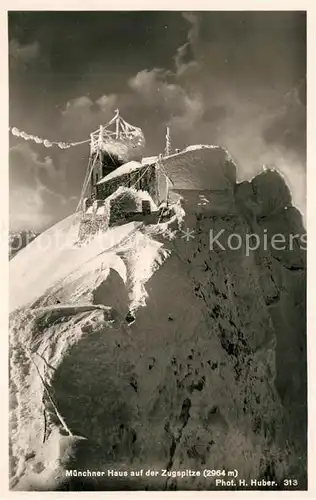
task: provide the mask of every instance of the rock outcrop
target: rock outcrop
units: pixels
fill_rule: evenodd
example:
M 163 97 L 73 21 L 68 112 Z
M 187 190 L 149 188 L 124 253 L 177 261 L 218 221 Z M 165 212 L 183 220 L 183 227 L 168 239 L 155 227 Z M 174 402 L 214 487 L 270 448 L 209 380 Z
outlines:
M 11 231 L 9 234 L 9 259 L 10 259 L 16 255 L 20 250 L 26 246 L 39 234 L 31 230 L 24 230 L 22 231 Z

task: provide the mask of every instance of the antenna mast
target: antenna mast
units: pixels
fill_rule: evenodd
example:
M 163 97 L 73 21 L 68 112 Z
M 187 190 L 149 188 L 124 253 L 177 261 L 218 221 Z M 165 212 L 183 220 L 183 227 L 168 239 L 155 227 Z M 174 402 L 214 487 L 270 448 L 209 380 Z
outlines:
M 119 139 L 119 135 L 120 119 L 120 114 L 119 109 L 116 109 L 115 112 L 116 113 L 115 120 L 115 129 L 116 127 L 115 135 L 116 139 Z
M 170 127 L 167 127 L 166 134 L 166 141 L 165 152 L 165 156 L 169 156 L 171 153 L 171 142 Z

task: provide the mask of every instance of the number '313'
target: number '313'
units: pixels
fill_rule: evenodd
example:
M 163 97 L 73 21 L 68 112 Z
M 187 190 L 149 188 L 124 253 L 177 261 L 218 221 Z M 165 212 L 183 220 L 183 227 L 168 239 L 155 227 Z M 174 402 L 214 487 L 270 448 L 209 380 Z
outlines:
M 295 479 L 286 479 L 283 481 L 283 485 L 286 486 L 298 486 L 298 481 Z

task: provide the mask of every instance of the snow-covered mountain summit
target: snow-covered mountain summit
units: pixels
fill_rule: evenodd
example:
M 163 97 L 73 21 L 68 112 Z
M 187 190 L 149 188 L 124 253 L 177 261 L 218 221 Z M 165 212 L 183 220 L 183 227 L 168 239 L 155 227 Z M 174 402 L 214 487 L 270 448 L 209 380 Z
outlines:
M 231 163 L 219 156 L 215 172 L 197 147 L 191 149 L 182 168 L 193 171 L 189 184 L 171 187 L 168 208 L 147 214 L 135 210 L 130 220 L 115 220 L 105 229 L 80 239 L 80 215 L 74 214 L 41 234 L 10 261 L 11 351 L 11 438 L 10 442 L 12 487 L 22 490 L 93 489 L 215 489 L 214 484 L 201 477 L 173 477 L 163 476 L 114 478 L 106 476 L 85 479 L 65 476 L 65 469 L 124 470 L 229 470 L 238 468 L 239 476 L 247 480 L 267 478 L 281 484 L 284 478 L 295 477 L 304 485 L 307 471 L 296 458 L 306 456 L 306 416 L 305 249 L 298 245 L 276 250 L 271 243 L 273 234 L 282 233 L 288 242 L 290 234 L 305 235 L 301 215 L 292 205 L 290 193 L 282 177 L 275 171 L 264 171 L 250 182 L 236 183 Z M 267 243 L 247 253 L 245 245 L 249 234 L 266 235 Z M 180 154 L 173 168 L 175 184 L 181 171 Z M 211 236 L 219 233 L 222 246 L 211 245 Z M 241 247 L 235 244 L 240 235 Z

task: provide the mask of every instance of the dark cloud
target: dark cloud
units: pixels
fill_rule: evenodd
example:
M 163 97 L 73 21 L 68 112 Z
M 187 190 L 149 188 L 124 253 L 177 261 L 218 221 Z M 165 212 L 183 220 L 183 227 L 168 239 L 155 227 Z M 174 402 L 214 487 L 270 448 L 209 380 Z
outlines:
M 192 91 L 187 90 L 177 83 L 172 72 L 161 69 L 156 68 L 149 70 L 143 70 L 127 80 L 127 91 L 123 93 L 104 95 L 93 100 L 87 95 L 76 98 L 68 102 L 61 113 L 61 130 L 72 131 L 73 136 L 80 137 L 86 136 L 101 124 L 106 122 L 113 117 L 114 111 L 118 106 L 124 118 L 136 125 L 144 129 L 149 147 L 148 153 L 157 151 L 163 147 L 166 126 L 170 125 L 174 130 L 175 134 L 179 134 L 185 130 L 190 131 L 195 121 L 199 120 L 203 114 L 203 105 L 202 96 Z
M 200 25 L 199 18 L 198 14 L 192 13 L 182 13 L 183 18 L 190 23 L 191 27 L 189 29 L 186 42 L 178 48 L 174 57 L 176 70 L 178 76 L 179 76 L 188 71 L 193 71 L 199 68 L 199 64 L 196 58 L 196 48 L 199 38 Z
M 264 163 L 278 167 L 285 175 L 292 189 L 294 200 L 305 211 L 306 120 L 306 32 L 304 12 L 242 12 L 237 15 L 233 12 L 206 15 L 202 13 L 183 14 L 190 24 L 187 42 L 177 50 L 176 63 L 178 82 L 187 92 L 194 90 L 199 96 L 199 102 L 203 104 L 203 115 L 193 122 L 192 132 L 185 139 L 195 142 L 214 142 L 222 144 L 228 148 L 239 164 L 239 178 L 246 178 L 256 173 Z M 190 53 L 194 55 L 191 60 L 183 58 Z
M 27 228 L 38 230 L 49 224 L 55 220 L 56 214 L 63 214 L 69 203 L 69 198 L 62 193 L 65 191 L 65 176 L 63 172 L 56 169 L 52 159 L 48 156 L 41 159 L 38 154 L 34 152 L 28 142 L 12 147 L 9 152 L 10 166 L 9 174 L 10 188 L 10 225 L 13 230 L 19 230 Z
M 61 112 L 62 117 L 61 130 L 64 131 L 70 132 L 77 135 L 77 137 L 89 137 L 89 134 L 99 127 L 99 125 L 108 121 L 113 117 L 114 111 L 118 104 L 118 97 L 113 94 L 108 96 L 103 95 L 93 101 L 89 96 L 81 96 L 73 99 L 67 102 L 65 107 Z
M 127 121 L 143 128 L 147 141 L 146 154 L 155 154 L 164 148 L 165 126 L 171 126 L 173 147 L 181 147 L 194 143 L 217 143 L 226 146 L 238 163 L 240 178 L 249 178 L 259 170 L 263 163 L 273 164 L 281 169 L 289 180 L 297 203 L 303 207 L 305 198 L 304 183 L 306 129 L 306 94 L 305 13 L 299 12 L 214 12 L 115 13 L 104 15 L 100 13 L 58 13 L 60 23 L 56 25 L 56 15 L 46 19 L 44 14 L 33 32 L 41 47 L 38 68 L 49 67 L 50 71 L 41 73 L 41 92 L 36 95 L 35 72 L 31 71 L 24 81 L 15 79 L 12 85 L 12 114 L 15 119 L 21 115 L 21 98 L 25 114 L 19 123 L 34 123 L 30 133 L 38 134 L 41 126 L 49 139 L 75 141 L 88 138 L 88 134 L 110 119 L 118 106 Z M 64 186 L 69 197 L 79 193 L 89 151 L 87 145 L 67 151 L 63 151 L 53 157 L 55 165 L 64 172 L 65 178 L 54 191 L 64 193 Z M 32 40 L 27 39 L 23 44 L 32 46 Z M 136 30 L 131 20 L 138 22 Z M 18 38 L 13 29 L 14 40 Z
M 38 42 L 34 41 L 28 44 L 23 45 L 16 39 L 11 39 L 9 43 L 9 55 L 10 65 L 14 68 L 20 65 L 25 65 L 31 61 L 35 60 L 39 57 L 40 53 L 40 46 Z
M 306 95 L 304 89 L 305 85 L 303 84 L 290 90 L 284 97 L 283 105 L 278 109 L 270 123 L 268 123 L 264 132 L 263 136 L 268 145 L 270 144 L 275 145 L 279 144 L 289 151 L 295 151 L 300 158 L 305 162 L 306 156 L 306 99 L 305 101 Z

